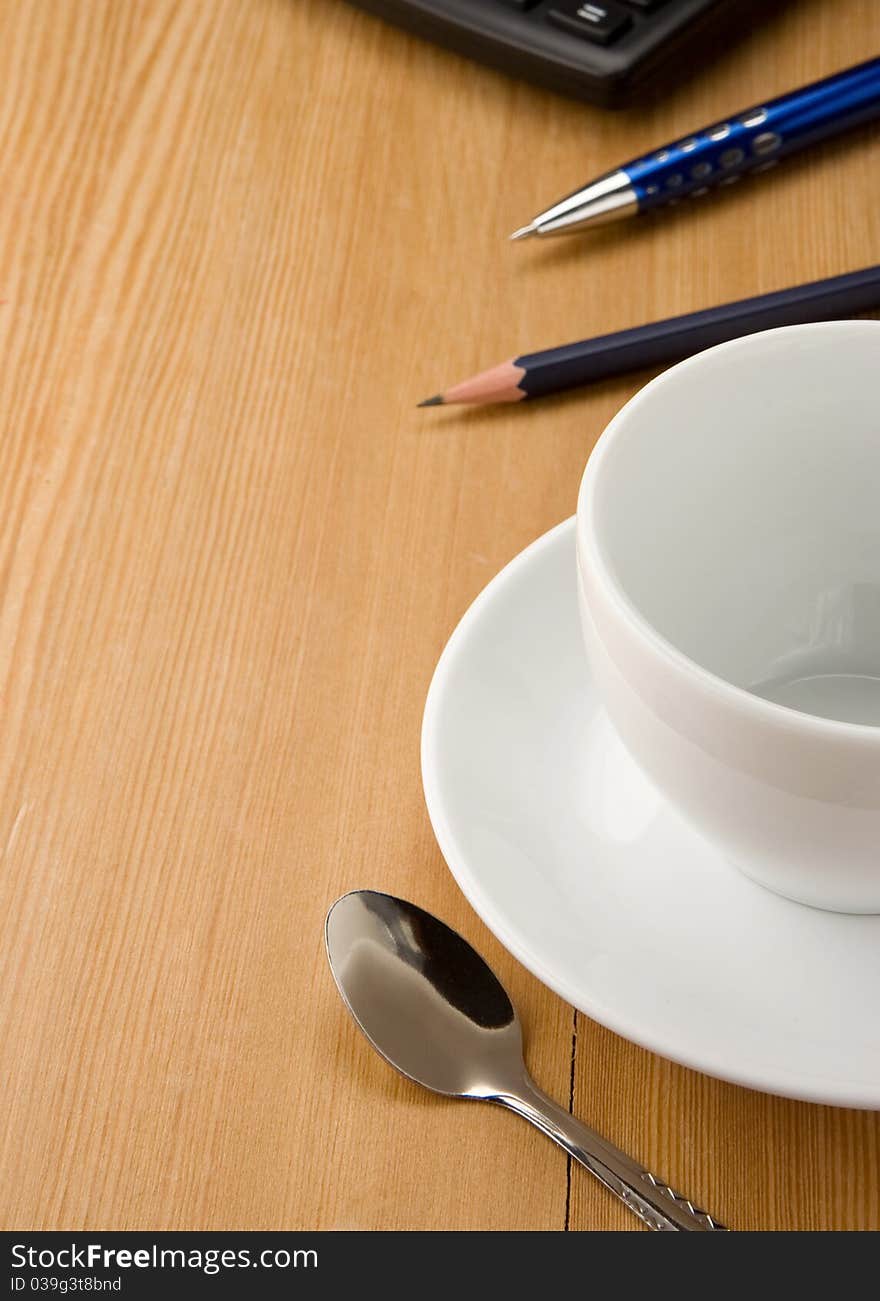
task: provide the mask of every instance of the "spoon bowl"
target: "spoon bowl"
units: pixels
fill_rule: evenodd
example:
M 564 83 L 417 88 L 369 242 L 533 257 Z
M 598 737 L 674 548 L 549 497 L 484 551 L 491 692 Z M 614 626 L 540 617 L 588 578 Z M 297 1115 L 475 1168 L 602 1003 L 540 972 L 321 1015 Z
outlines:
M 471 946 L 445 923 L 414 905 L 374 891 L 355 891 L 344 896 L 330 909 L 326 924 L 326 942 L 331 969 L 344 1002 L 373 1047 L 402 1074 L 433 1091 L 450 1096 L 492 1098 L 517 1082 L 522 1072 L 522 1034 L 517 1014 L 503 986 Z

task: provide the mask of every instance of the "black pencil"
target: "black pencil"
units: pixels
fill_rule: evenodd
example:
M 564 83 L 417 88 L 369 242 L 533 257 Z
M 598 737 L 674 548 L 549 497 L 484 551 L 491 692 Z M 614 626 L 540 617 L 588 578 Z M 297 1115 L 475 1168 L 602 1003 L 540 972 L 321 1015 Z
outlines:
M 630 371 L 677 361 L 722 342 L 774 327 L 850 317 L 880 306 L 880 265 L 858 271 L 542 351 L 524 354 L 480 373 L 418 404 L 422 406 L 515 402 L 543 396 Z

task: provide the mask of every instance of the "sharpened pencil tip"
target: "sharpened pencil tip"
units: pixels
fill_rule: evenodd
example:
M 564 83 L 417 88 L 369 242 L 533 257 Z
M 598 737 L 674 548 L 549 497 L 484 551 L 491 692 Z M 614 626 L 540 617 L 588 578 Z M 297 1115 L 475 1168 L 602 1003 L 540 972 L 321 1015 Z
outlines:
M 508 238 L 512 241 L 515 241 L 527 238 L 536 233 L 536 227 L 532 224 L 520 228 L 511 234 Z
M 435 406 L 444 404 L 444 398 L 442 394 L 436 394 L 429 398 L 421 401 L 416 405 L 419 407 L 424 407 Z

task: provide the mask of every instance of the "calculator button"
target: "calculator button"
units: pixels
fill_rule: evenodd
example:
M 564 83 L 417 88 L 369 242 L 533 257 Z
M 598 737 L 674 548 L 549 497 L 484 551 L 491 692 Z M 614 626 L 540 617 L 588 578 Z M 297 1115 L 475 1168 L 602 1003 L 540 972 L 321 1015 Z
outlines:
M 548 15 L 550 21 L 555 25 L 581 37 L 603 45 L 611 42 L 630 26 L 631 19 L 622 6 L 609 0 L 576 0 L 565 5 L 553 8 Z

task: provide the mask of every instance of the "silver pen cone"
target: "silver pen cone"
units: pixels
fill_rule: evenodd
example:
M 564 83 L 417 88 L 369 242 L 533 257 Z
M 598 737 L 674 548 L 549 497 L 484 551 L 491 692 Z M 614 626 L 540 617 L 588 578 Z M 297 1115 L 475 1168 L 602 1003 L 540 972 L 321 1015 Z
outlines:
M 567 196 L 540 214 L 528 225 L 515 232 L 510 239 L 521 239 L 533 234 L 543 236 L 568 232 L 589 226 L 601 224 L 635 214 L 638 210 L 638 198 L 629 176 L 625 171 L 619 170 L 605 175 Z

